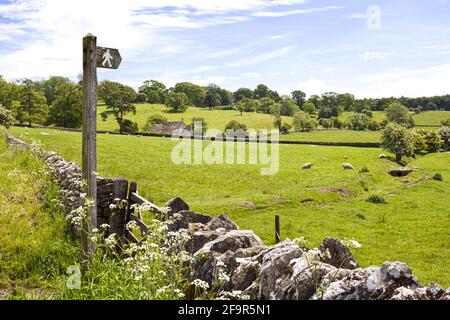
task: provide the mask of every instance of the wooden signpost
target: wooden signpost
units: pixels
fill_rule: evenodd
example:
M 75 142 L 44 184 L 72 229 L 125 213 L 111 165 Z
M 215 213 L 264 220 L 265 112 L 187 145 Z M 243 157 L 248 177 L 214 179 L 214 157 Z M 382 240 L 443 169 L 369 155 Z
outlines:
M 118 68 L 122 60 L 118 50 L 110 48 L 97 47 L 95 35 L 87 34 L 83 39 L 83 97 L 84 101 L 83 116 L 82 155 L 82 168 L 83 190 L 90 205 L 87 208 L 87 217 L 83 220 L 82 247 L 86 261 L 92 261 L 93 255 L 95 251 L 95 243 L 89 240 L 88 236 L 93 228 L 97 228 L 97 198 L 96 157 L 96 130 L 97 96 L 96 92 L 97 80 L 97 67 L 103 68 L 116 69 Z

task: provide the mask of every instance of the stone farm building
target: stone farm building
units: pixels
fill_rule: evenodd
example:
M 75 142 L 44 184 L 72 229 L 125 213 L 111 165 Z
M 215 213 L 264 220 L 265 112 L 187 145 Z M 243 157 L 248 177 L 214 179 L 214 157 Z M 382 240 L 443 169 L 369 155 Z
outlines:
M 190 131 L 183 121 L 178 121 L 174 122 L 168 122 L 160 124 L 156 124 L 151 127 L 150 131 L 162 134 L 165 134 L 172 135 L 173 133 L 178 134 L 190 134 Z

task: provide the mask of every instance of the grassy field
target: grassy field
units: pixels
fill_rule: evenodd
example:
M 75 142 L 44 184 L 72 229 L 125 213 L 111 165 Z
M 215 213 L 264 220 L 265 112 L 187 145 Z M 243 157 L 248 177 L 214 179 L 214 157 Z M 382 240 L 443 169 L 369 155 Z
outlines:
M 450 263 L 450 219 L 447 200 L 450 195 L 450 155 L 446 153 L 428 155 L 415 160 L 410 164 L 421 169 L 405 178 L 393 178 L 385 172 L 396 165 L 388 160 L 378 158 L 381 149 L 300 145 L 280 145 L 280 172 L 272 176 L 260 176 L 261 165 L 174 165 L 171 160 L 171 151 L 176 142 L 168 139 L 149 137 L 98 135 L 98 172 L 105 176 L 123 176 L 130 180 L 137 181 L 140 193 L 160 206 L 173 196 L 180 196 L 196 211 L 214 215 L 224 211 L 244 229 L 252 229 L 268 243 L 274 243 L 274 214 L 280 215 L 282 238 L 305 237 L 311 245 L 318 245 L 327 236 L 355 239 L 363 245 L 355 254 L 361 266 L 378 265 L 385 261 L 405 261 L 423 283 L 437 282 L 446 287 L 450 285 L 449 267 Z M 81 161 L 81 134 L 39 129 L 13 128 L 9 132 L 25 140 L 33 139 L 42 141 L 43 148 L 58 151 L 68 160 Z M 375 204 L 364 201 L 371 194 L 383 196 L 388 204 Z M 343 171 L 341 162 L 352 162 L 356 170 Z M 299 167 L 306 162 L 314 162 L 313 170 L 302 171 Z M 439 171 L 444 177 L 443 183 L 429 178 Z M 371 171 L 367 173 L 357 172 L 365 165 Z M 322 161 L 325 156 L 329 161 Z
M 413 116 L 414 121 L 416 126 L 431 126 L 440 127 L 441 125 L 441 120 L 443 120 L 447 118 L 450 118 L 450 111 L 431 111 L 429 112 L 424 112 Z
M 30 153 L 6 147 L 6 143 L 2 133 L 0 133 L 0 279 L 0 299 L 47 299 L 58 298 L 62 291 L 66 276 L 66 269 L 78 259 L 78 246 L 68 235 L 66 228 L 67 224 L 57 204 L 51 200 L 58 198 L 57 188 L 48 179 L 42 162 Z
M 310 141 L 319 142 L 380 142 L 381 132 L 379 131 L 365 131 L 343 130 L 320 130 L 322 131 L 304 132 L 299 132 L 291 133 L 284 135 L 280 135 L 280 140 Z
M 246 125 L 250 129 L 272 129 L 274 120 L 273 116 L 266 114 L 252 113 L 244 112 L 241 117 L 240 112 L 233 110 L 212 110 L 200 108 L 190 107 L 183 113 L 169 113 L 164 105 L 152 104 L 136 104 L 137 111 L 136 115 L 128 114 L 126 118 L 138 123 L 139 130 L 142 130 L 148 118 L 155 114 L 159 114 L 165 117 L 170 121 L 178 121 L 182 120 L 187 124 L 191 123 L 192 117 L 203 117 L 207 123 L 208 128 L 213 129 L 224 130 L 226 124 L 231 120 L 235 120 Z M 98 130 L 103 130 L 118 131 L 118 124 L 111 114 L 106 121 L 102 121 L 100 116 L 98 116 Z M 106 106 L 98 106 L 98 115 L 106 110 Z M 283 117 L 288 124 L 293 120 L 289 117 Z

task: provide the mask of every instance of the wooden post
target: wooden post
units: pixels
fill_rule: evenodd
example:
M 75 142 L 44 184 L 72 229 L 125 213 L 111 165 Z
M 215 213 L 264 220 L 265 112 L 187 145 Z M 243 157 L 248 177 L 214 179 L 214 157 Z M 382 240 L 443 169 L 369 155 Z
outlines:
M 275 218 L 275 239 L 276 243 L 279 243 L 280 241 L 280 220 L 279 215 L 276 215 Z
M 83 252 L 87 261 L 92 261 L 93 255 L 95 251 L 95 244 L 88 239 L 88 234 L 92 229 L 97 227 L 97 191 L 96 168 L 96 102 L 97 98 L 96 94 L 97 78 L 96 70 L 97 64 L 97 54 L 96 37 L 91 34 L 87 34 L 83 39 L 83 96 L 84 100 L 83 117 L 82 152 L 82 176 L 84 184 L 84 192 L 89 200 L 94 202 L 92 206 L 89 206 L 87 217 L 83 222 L 82 243 Z

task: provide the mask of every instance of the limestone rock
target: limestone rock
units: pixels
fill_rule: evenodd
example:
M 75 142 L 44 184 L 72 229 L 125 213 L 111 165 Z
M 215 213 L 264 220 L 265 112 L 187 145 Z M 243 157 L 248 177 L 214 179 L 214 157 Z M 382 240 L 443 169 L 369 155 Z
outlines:
M 190 210 L 189 205 L 180 198 L 179 197 L 175 197 L 167 202 L 165 205 L 165 206 L 170 208 L 170 212 L 169 212 L 171 215 L 179 212 L 185 210 Z
M 357 268 L 358 265 L 353 255 L 348 247 L 344 244 L 342 240 L 331 238 L 326 238 L 320 246 L 318 250 L 324 251 L 328 250 L 330 254 L 330 258 L 327 258 L 322 261 L 338 268 L 353 269 Z

